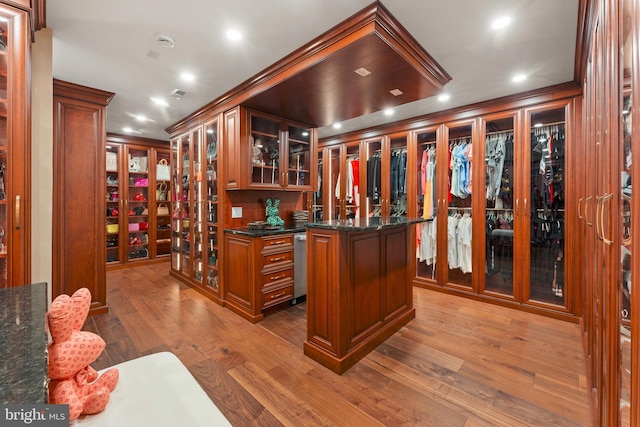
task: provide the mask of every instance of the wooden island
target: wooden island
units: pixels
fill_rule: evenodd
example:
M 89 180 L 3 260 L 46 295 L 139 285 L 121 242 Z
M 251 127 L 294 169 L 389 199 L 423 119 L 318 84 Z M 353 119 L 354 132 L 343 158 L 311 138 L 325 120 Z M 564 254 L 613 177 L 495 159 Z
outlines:
M 336 220 L 305 224 L 307 237 L 307 339 L 304 344 L 304 354 L 337 373 L 342 374 L 362 358 L 415 317 L 412 298 L 412 281 L 410 265 L 415 252 L 411 230 L 413 224 L 426 221 L 420 218 L 389 217 L 385 218 L 363 218 Z

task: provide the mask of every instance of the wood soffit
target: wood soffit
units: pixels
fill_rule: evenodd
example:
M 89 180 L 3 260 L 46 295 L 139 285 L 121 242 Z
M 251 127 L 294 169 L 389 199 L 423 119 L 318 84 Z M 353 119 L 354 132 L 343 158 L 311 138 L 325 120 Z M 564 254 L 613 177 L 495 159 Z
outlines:
M 324 126 L 438 94 L 451 77 L 419 44 L 385 8 L 380 2 L 376 1 L 353 16 L 192 114 L 188 117 L 166 129 L 171 135 L 184 126 L 237 105 L 241 105 L 315 127 Z M 355 73 L 355 69 L 365 68 L 372 73 L 364 78 Z M 394 96 L 389 92 L 394 89 L 402 91 L 402 95 Z

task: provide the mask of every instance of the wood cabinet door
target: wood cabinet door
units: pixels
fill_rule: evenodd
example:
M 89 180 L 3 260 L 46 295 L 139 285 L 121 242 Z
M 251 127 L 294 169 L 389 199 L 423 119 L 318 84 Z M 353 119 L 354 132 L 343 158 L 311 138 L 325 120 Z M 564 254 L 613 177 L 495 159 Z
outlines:
M 92 293 L 91 315 L 107 311 L 106 291 L 105 240 L 106 205 L 104 192 L 106 127 L 105 120 L 106 106 L 114 94 L 65 82 L 54 80 L 54 142 L 53 253 L 53 297 L 63 294 L 71 294 L 80 288 L 87 287 Z
M 240 107 L 237 107 L 224 113 L 224 117 L 223 132 L 224 136 L 223 141 L 224 145 L 224 168 L 225 172 L 224 180 L 226 189 L 238 189 L 242 187 L 241 150 L 241 126 Z

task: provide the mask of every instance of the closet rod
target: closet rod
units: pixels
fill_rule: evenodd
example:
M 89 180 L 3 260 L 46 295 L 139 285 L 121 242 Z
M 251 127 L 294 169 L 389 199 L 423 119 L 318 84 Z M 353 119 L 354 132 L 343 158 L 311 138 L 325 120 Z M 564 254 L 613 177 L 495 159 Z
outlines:
M 425 142 L 418 144 L 421 145 L 436 145 L 437 143 L 437 141 L 433 141 L 431 142 Z
M 559 125 L 565 125 L 566 123 L 566 121 L 560 121 L 558 122 L 554 122 L 546 124 L 544 124 L 541 126 L 535 127 L 537 126 L 531 126 L 531 128 L 532 130 L 537 129 Z
M 510 130 L 501 131 L 489 132 L 485 133 L 485 136 L 491 135 L 502 134 L 514 134 L 514 130 L 512 129 Z
M 462 142 L 466 142 L 467 140 L 471 141 L 472 138 L 470 137 L 461 137 L 457 138 L 449 139 L 448 142 L 450 143 L 455 142 L 453 143 Z

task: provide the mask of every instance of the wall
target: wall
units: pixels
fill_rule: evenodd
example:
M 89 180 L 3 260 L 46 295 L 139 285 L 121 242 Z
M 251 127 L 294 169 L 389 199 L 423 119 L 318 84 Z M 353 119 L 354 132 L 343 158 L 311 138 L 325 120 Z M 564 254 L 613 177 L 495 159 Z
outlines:
M 51 286 L 52 280 L 52 208 L 53 176 L 53 101 L 52 50 L 52 30 L 46 28 L 35 32 L 35 42 L 32 46 L 32 75 L 31 79 L 32 89 L 32 142 L 31 153 L 32 169 L 31 174 L 32 222 L 31 263 L 32 269 L 31 274 L 32 282 L 47 282 L 49 301 L 52 294 Z

